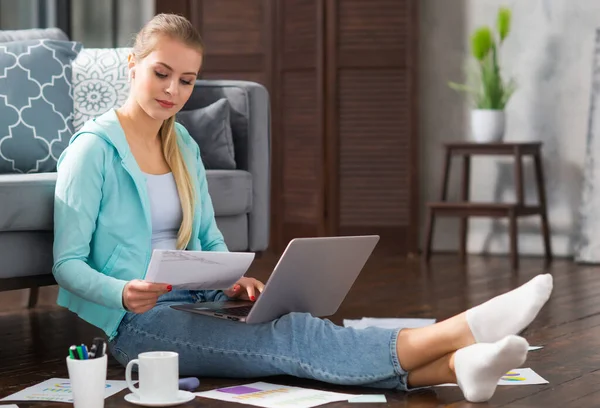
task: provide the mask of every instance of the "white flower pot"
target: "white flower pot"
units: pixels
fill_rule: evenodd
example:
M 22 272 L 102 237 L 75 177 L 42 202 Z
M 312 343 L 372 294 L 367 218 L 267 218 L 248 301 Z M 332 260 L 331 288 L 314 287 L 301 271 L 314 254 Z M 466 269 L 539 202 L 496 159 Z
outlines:
M 473 140 L 480 143 L 499 142 L 503 140 L 505 129 L 505 112 L 501 110 L 492 110 L 476 109 L 471 111 L 471 131 Z

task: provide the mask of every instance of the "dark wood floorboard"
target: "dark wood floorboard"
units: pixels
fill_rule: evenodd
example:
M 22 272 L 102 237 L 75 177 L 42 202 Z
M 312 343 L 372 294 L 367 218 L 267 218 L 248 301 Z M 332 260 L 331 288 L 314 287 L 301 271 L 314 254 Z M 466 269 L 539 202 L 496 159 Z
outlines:
M 483 407 L 583 407 L 600 406 L 600 267 L 581 266 L 565 260 L 557 260 L 547 269 L 539 258 L 523 258 L 519 272 L 511 272 L 508 257 L 470 257 L 467 265 L 461 265 L 455 255 L 436 255 L 427 267 L 418 259 L 408 259 L 376 253 L 369 261 L 337 314 L 330 319 L 340 325 L 343 318 L 378 317 L 432 317 L 442 320 L 524 283 L 537 274 L 547 271 L 553 274 L 555 281 L 554 293 L 547 305 L 524 335 L 532 345 L 544 345 L 542 350 L 531 352 L 525 366 L 532 368 L 549 381 L 548 385 L 499 387 L 493 399 Z M 52 377 L 67 377 L 64 353 L 70 344 L 86 341 L 100 332 L 69 312 L 56 307 L 40 307 L 32 311 L 24 310 L 0 313 L 0 398 Z M 341 387 L 287 377 L 274 377 L 264 381 L 352 393 L 386 393 L 388 404 L 360 404 L 360 406 L 419 407 L 468 407 L 483 405 L 465 403 L 459 388 L 432 388 L 411 393 L 394 392 L 352 387 Z M 265 281 L 277 259 L 266 255 L 254 264 L 249 274 Z M 198 391 L 255 381 L 203 378 Z M 183 406 L 198 407 L 243 406 L 198 398 L 191 403 Z M 112 357 L 109 361 L 109 379 L 124 379 L 124 370 Z M 106 400 L 106 407 L 121 407 L 132 406 L 122 399 L 128 390 Z M 19 407 L 65 407 L 69 404 L 37 403 L 19 403 Z M 357 404 L 335 403 L 331 407 L 355 407 Z

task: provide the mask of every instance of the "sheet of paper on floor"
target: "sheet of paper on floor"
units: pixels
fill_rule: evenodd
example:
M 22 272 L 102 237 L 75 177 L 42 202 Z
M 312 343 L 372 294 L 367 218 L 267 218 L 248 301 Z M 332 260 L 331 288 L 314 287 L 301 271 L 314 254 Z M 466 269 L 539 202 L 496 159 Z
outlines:
M 359 395 L 348 399 L 349 404 L 350 403 L 386 403 L 387 399 L 385 395 L 381 394 L 367 394 L 363 395 Z
M 368 327 L 376 327 L 396 329 L 397 328 L 417 328 L 427 326 L 435 323 L 437 319 L 423 318 L 378 318 L 364 317 L 361 319 L 344 319 L 342 324 L 346 327 L 353 327 L 358 329 L 362 329 Z
M 548 384 L 549 382 L 539 375 L 533 369 L 529 368 L 518 368 L 510 371 L 504 376 L 499 380 L 498 385 L 533 385 Z M 441 384 L 435 386 L 439 387 L 444 387 L 457 386 L 457 384 Z
M 209 391 L 195 393 L 197 396 L 224 401 L 240 403 L 269 408 L 273 408 L 285 406 L 291 408 L 309 408 L 332 402 L 345 401 L 355 396 L 351 394 L 338 393 L 305 388 L 296 387 L 259 382 L 243 385 L 221 388 Z
M 48 401 L 72 403 L 73 401 L 69 379 L 53 378 L 24 389 L 18 392 L 1 399 L 0 401 L 20 400 L 25 401 Z M 114 381 L 106 380 L 105 398 L 110 397 L 128 387 L 126 381 Z
M 522 368 L 518 369 L 512 370 L 500 379 L 499 385 L 529 385 L 548 384 L 549 382 L 539 375 L 533 369 L 529 368 Z

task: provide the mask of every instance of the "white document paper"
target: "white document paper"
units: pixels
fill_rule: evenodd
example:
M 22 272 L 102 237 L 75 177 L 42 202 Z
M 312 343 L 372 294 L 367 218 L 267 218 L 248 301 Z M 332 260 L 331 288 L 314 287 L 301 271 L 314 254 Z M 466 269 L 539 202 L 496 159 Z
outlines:
M 73 401 L 70 380 L 68 379 L 52 378 L 36 385 L 27 388 L 0 400 L 1 401 L 50 401 L 72 403 Z M 127 387 L 126 381 L 116 381 L 106 380 L 105 399 L 121 391 Z
M 255 257 L 255 253 L 233 252 L 166 250 L 154 250 L 152 256 L 145 279 L 150 282 L 167 283 L 172 285 L 174 289 L 201 290 L 221 290 L 229 288 L 239 280 L 247 271 Z
M 536 373 L 533 369 L 529 368 L 518 368 L 510 371 L 501 378 L 498 384 L 501 385 L 527 385 L 548 384 L 549 382 Z
M 361 319 L 356 320 L 346 319 L 342 320 L 345 327 L 353 327 L 359 329 L 363 329 L 367 327 L 376 327 L 393 329 L 400 328 L 417 328 L 427 326 L 435 323 L 437 319 L 407 318 L 374 318 L 364 317 Z
M 346 401 L 355 395 L 338 393 L 295 387 L 278 385 L 262 382 L 251 383 L 251 384 L 222 388 L 205 392 L 200 392 L 196 393 L 197 396 L 224 401 L 240 403 L 268 408 L 278 408 L 282 407 L 295 408 L 309 408 L 332 402 L 342 401 Z
M 548 384 L 549 382 L 539 375 L 531 368 L 520 368 L 512 370 L 507 373 L 498 381 L 498 385 L 531 385 Z M 457 386 L 457 384 L 446 383 L 448 384 L 444 384 L 436 385 L 437 386 L 447 387 L 452 386 Z
M 360 395 L 353 397 L 348 400 L 349 403 L 387 403 L 387 399 L 385 395 L 381 394 L 366 394 L 364 395 Z

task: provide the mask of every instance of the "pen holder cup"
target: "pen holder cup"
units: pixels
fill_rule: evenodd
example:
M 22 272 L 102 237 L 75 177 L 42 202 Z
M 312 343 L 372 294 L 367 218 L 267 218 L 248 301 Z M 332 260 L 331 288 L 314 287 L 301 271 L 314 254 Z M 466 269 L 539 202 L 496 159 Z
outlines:
M 107 354 L 97 359 L 79 360 L 73 359 L 66 357 L 68 371 L 73 398 L 74 408 L 103 408 L 104 406 L 106 384 L 107 372 Z

